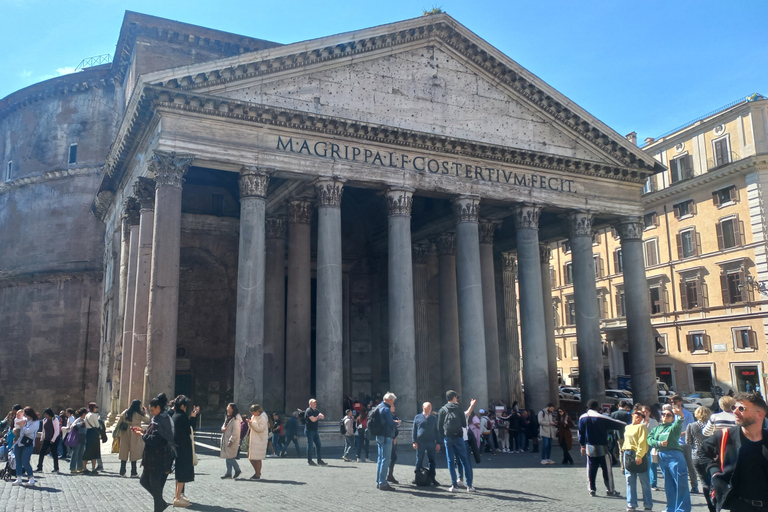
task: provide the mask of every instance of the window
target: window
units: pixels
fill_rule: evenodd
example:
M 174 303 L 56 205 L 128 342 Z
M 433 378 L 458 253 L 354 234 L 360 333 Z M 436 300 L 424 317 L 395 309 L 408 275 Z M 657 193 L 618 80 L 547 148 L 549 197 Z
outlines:
M 733 328 L 734 351 L 752 351 L 757 349 L 757 333 L 748 327 L 741 327 L 739 328 Z
M 675 204 L 673 207 L 675 217 L 679 219 L 683 217 L 696 214 L 696 206 L 692 199 Z
M 593 258 L 595 269 L 595 277 L 598 279 L 602 278 L 604 274 L 604 269 L 603 262 L 602 258 L 598 255 L 594 255 Z
M 642 191 L 642 194 L 645 194 L 653 192 L 656 190 L 655 181 L 653 177 L 652 176 L 647 178 Z
M 691 155 L 682 155 L 682 156 L 672 159 L 669 166 L 670 168 L 671 183 L 675 183 L 693 177 L 693 161 Z
M 592 240 L 593 246 L 595 245 L 599 245 L 600 243 L 600 234 L 597 232 L 593 232 L 592 235 Z
M 655 351 L 656 355 L 667 355 L 667 342 L 666 335 L 654 335 L 655 345 Z
M 718 240 L 718 246 L 720 250 L 728 249 L 734 247 L 743 245 L 745 242 L 743 225 L 741 221 L 739 221 L 738 216 L 732 216 L 720 220 L 716 225 L 717 236 Z
M 8 161 L 6 169 L 5 181 L 10 181 L 12 176 L 13 165 L 13 161 Z
M 703 331 L 699 331 L 695 332 L 689 332 L 686 337 L 688 349 L 691 353 L 698 353 L 711 352 L 711 341 L 709 336 Z
M 714 157 L 716 167 L 726 164 L 730 162 L 730 154 L 728 140 L 727 136 L 713 141 Z
M 713 202 L 715 206 L 720 207 L 728 206 L 734 203 L 739 200 L 739 196 L 738 191 L 734 185 L 717 190 L 713 192 Z
M 661 314 L 666 312 L 666 292 L 662 285 L 649 287 L 651 310 L 651 314 Z
M 559 344 L 557 347 L 557 360 L 562 360 L 563 356 L 562 352 L 562 348 Z
M 577 342 L 571 342 L 570 346 L 571 350 L 571 359 L 573 360 L 577 360 L 578 358 Z
M 745 268 L 742 266 L 736 269 L 723 270 L 720 276 L 723 304 L 728 305 L 751 301 L 751 290 Z
M 571 251 L 571 245 L 569 240 L 565 240 L 563 243 L 563 249 L 566 254 L 570 253 Z
M 553 289 L 557 287 L 556 280 L 556 276 L 555 272 L 554 267 L 550 266 L 549 271 L 550 283 Z
M 606 298 L 604 293 L 599 292 L 597 297 L 599 316 L 601 320 L 607 318 L 606 303 Z
M 564 285 L 569 285 L 573 283 L 573 271 L 572 262 L 567 262 L 563 267 L 563 271 Z
M 656 212 L 649 212 L 644 215 L 644 221 L 645 229 L 653 228 L 658 226 L 658 217 Z
M 614 250 L 614 273 L 618 274 L 623 273 L 623 253 L 621 248 Z
M 700 271 L 686 273 L 682 278 L 680 283 L 681 309 L 688 310 L 708 307 L 707 287 L 704 279 Z
M 75 143 L 76 144 L 71 144 L 69 147 L 69 151 L 68 164 L 76 164 L 77 162 L 77 144 Z
M 623 288 L 618 288 L 615 296 L 616 300 L 617 318 L 622 318 L 626 316 L 625 292 Z
M 566 296 L 566 325 L 575 325 L 575 319 L 576 315 L 575 310 L 575 303 L 574 296 Z
M 558 304 L 556 300 L 553 300 L 553 305 L 552 303 L 553 311 L 554 327 L 560 327 L 560 321 L 558 309 Z
M 659 264 L 658 239 L 654 238 L 644 241 L 644 248 L 645 264 L 646 268 L 654 266 Z
M 681 259 L 688 258 L 699 255 L 701 253 L 700 246 L 701 244 L 700 237 L 695 228 L 689 228 L 682 231 L 676 235 L 678 254 L 678 258 Z

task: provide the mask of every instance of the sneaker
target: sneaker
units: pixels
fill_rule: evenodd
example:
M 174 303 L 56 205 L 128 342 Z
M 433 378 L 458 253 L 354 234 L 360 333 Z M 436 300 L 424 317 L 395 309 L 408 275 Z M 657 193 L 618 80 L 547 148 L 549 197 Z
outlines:
M 226 474 L 220 477 L 222 479 L 232 479 L 232 476 L 228 474 Z
M 620 492 L 615 490 L 613 491 L 606 491 L 606 494 L 607 496 L 618 497 L 620 496 Z
M 591 497 L 595 497 L 596 496 L 596 492 L 595 490 L 591 490 L 590 489 L 589 494 Z
M 458 491 L 458 487 L 456 486 L 452 486 L 448 489 L 448 492 L 453 493 L 459 492 Z
M 476 492 L 476 489 L 472 486 L 468 486 L 467 488 L 467 492 Z
M 661 490 L 656 486 L 654 486 L 650 489 L 652 489 L 652 491 L 657 491 Z
M 173 505 L 175 507 L 189 507 L 191 504 L 191 502 L 183 498 L 175 499 L 174 498 Z
M 240 470 L 236 470 L 234 474 L 233 479 L 237 479 L 240 476 L 241 472 Z
M 549 463 L 546 459 L 542 459 L 540 463 L 543 465 L 548 465 Z
M 308 461 L 308 465 L 312 466 L 316 466 L 317 465 L 314 461 L 310 460 Z
M 557 463 L 555 461 L 551 459 L 546 459 L 548 460 L 548 464 L 553 465 Z
M 321 466 L 327 466 L 328 464 L 322 460 L 318 460 L 318 465 Z
M 345 456 L 341 459 L 346 462 L 351 462 L 351 459 L 348 457 Z
M 258 476 L 255 474 L 250 477 L 250 480 L 259 480 L 260 478 L 260 476 Z
M 636 512 L 637 508 L 636 507 L 628 506 L 626 510 L 626 512 Z
M 357 458 L 356 461 L 357 463 L 361 463 L 361 459 L 359 458 Z
M 27 483 L 28 486 L 32 486 L 36 485 L 37 482 L 35 478 L 33 477 L 29 479 Z
M 382 491 L 394 491 L 395 489 L 391 486 L 387 484 L 383 484 L 378 486 L 378 489 Z
M 461 479 L 458 479 L 457 486 L 462 486 L 464 485 L 464 481 L 463 478 L 459 478 Z
M 13 483 L 12 485 L 14 486 L 18 486 L 23 484 L 23 481 L 21 477 L 18 477 Z
M 393 475 L 389 475 L 387 478 L 387 482 L 393 483 L 395 484 L 399 484 L 399 482 L 395 479 Z

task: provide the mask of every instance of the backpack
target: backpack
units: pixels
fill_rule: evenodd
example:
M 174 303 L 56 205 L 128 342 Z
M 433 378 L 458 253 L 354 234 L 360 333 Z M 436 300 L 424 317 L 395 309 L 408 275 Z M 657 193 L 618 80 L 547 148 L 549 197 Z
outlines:
M 367 422 L 369 435 L 374 436 L 385 435 L 385 428 L 382 421 L 380 407 L 382 406 L 377 406 L 368 413 L 368 417 Z
M 247 436 L 249 427 L 248 422 L 245 420 L 241 420 L 240 429 L 240 440 L 244 439 Z
M 416 486 L 431 486 L 431 480 L 428 469 L 424 467 L 421 467 L 415 470 L 415 477 L 414 481 Z
M 347 435 L 346 434 L 346 428 L 345 423 L 346 415 L 345 417 L 341 419 L 339 423 L 340 433 L 343 436 Z
M 463 430 L 461 422 L 461 419 L 456 412 L 456 410 L 446 408 L 446 413 L 444 423 L 441 427 L 443 428 L 445 436 L 463 436 Z M 459 411 L 459 414 L 463 414 L 463 412 Z

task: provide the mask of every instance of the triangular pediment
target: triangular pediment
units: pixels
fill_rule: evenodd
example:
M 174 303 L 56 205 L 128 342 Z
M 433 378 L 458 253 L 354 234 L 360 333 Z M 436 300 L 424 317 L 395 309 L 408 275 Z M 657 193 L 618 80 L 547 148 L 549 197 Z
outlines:
M 632 144 L 447 15 L 436 15 L 289 45 L 222 60 L 153 73 L 141 78 L 144 83 L 252 104 L 257 104 L 315 115 L 528 151 L 559 157 L 622 167 L 643 167 L 649 173 L 657 164 Z

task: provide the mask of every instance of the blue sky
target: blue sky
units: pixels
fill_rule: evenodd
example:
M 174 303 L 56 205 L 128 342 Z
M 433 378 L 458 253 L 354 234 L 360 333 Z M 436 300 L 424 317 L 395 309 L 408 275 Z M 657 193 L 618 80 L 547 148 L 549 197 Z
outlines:
M 0 0 L 0 97 L 47 78 L 73 70 L 84 58 L 106 53 L 113 55 L 125 9 L 245 35 L 287 43 L 378 25 L 419 16 L 423 9 L 437 6 L 620 133 L 637 132 L 640 141 L 649 136 L 656 136 L 724 105 L 755 92 L 768 95 L 768 1 L 719 0 L 584 1 L 484 1 L 480 0 L 331 2 L 198 1 L 26 0 Z

